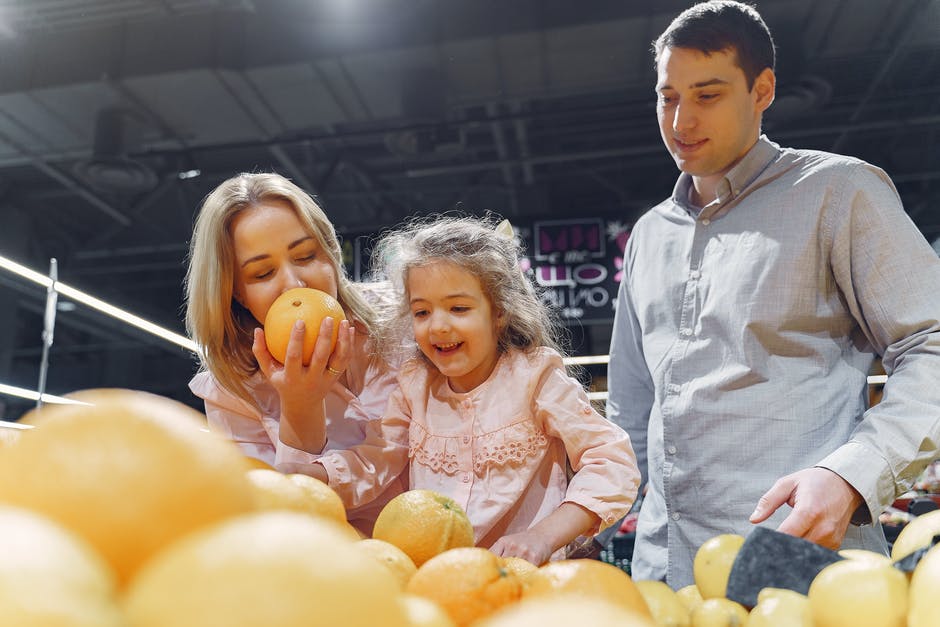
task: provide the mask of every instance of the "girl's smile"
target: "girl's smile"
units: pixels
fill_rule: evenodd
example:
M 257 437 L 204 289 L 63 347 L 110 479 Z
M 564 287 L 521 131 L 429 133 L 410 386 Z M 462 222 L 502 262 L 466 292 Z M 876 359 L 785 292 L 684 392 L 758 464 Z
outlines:
M 494 312 L 488 296 L 484 293 L 477 277 L 451 262 L 440 260 L 427 265 L 413 268 L 408 272 L 407 287 L 412 315 L 412 322 L 415 339 L 421 351 L 448 380 L 452 390 L 458 392 L 467 392 L 480 385 L 490 376 L 499 358 L 497 333 L 500 316 Z

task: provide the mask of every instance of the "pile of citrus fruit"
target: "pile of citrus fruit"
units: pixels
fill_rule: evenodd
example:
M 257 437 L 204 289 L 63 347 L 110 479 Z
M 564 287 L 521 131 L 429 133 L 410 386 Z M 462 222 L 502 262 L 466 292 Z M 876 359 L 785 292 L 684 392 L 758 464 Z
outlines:
M 662 582 L 635 582 L 645 598 L 657 625 L 679 627 L 921 627 L 940 625 L 940 612 L 936 600 L 940 585 L 940 544 L 930 548 L 933 536 L 940 533 L 940 511 L 916 519 L 905 528 L 894 544 L 891 556 L 863 550 L 849 549 L 838 551 L 844 559 L 822 569 L 812 581 L 806 595 L 787 589 L 765 588 L 758 594 L 756 606 L 749 608 L 725 597 L 725 590 L 735 558 L 744 541 L 743 537 L 733 534 L 718 535 L 702 544 L 696 554 L 693 567 L 694 583 L 674 592 Z M 926 551 L 911 574 L 899 568 L 897 561 L 922 548 Z
M 653 627 L 645 602 L 627 574 L 596 561 L 556 563 L 543 568 L 474 547 L 473 527 L 457 502 L 426 489 L 406 492 L 389 503 L 376 521 L 374 537 L 364 539 L 347 521 L 343 502 L 330 487 L 306 475 L 281 473 L 260 460 L 245 458 L 234 444 L 207 431 L 204 415 L 176 401 L 143 392 L 104 388 L 71 394 L 75 404 L 47 406 L 20 420 L 32 428 L 0 432 L 0 624 L 21 627 L 164 627 L 168 625 L 402 627 L 450 627 L 468 625 L 569 625 L 572 617 L 596 616 L 593 626 Z
M 126 390 L 95 390 L 73 395 L 79 404 L 47 407 L 22 419 L 35 427 L 0 442 L 0 624 L 17 626 L 106 627 L 208 626 L 479 627 L 623 627 L 802 626 L 871 625 L 920 627 L 937 624 L 933 598 L 940 582 L 940 549 L 931 549 L 909 580 L 886 559 L 859 552 L 821 573 L 808 596 L 767 588 L 751 611 L 724 598 L 724 587 L 741 537 L 721 535 L 701 547 L 695 563 L 696 584 L 675 592 L 661 582 L 634 581 L 620 569 L 597 560 L 562 560 L 539 566 L 474 547 L 474 531 L 464 511 L 452 499 L 428 490 L 411 490 L 390 501 L 376 521 L 373 538 L 363 538 L 346 520 L 344 505 L 332 488 L 306 475 L 280 473 L 262 461 L 245 458 L 235 445 L 207 431 L 202 414 L 167 398 Z M 929 542 L 928 528 L 898 541 L 912 551 Z

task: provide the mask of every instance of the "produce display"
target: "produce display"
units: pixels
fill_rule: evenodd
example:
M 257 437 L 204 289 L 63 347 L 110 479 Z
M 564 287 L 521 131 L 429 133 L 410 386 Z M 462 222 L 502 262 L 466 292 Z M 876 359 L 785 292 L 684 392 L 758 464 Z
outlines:
M 635 581 L 618 567 L 595 559 L 564 559 L 539 567 L 517 558 L 504 558 L 472 545 L 472 527 L 464 512 L 452 499 L 428 490 L 413 490 L 391 501 L 379 516 L 373 538 L 363 538 L 345 519 L 343 503 L 330 487 L 306 475 L 286 474 L 242 455 L 235 445 L 209 432 L 200 413 L 169 399 L 126 389 L 82 392 L 80 404 L 47 407 L 24 418 L 35 427 L 0 437 L 0 610 L 0 625 L 79 627 L 153 627 L 169 625 L 395 627 L 545 627 L 581 625 L 592 627 L 923 627 L 940 625 L 940 545 L 933 546 L 940 529 L 940 511 L 917 517 L 900 531 L 892 558 L 856 549 L 839 552 L 841 559 L 819 571 L 806 594 L 769 587 L 762 589 L 753 608 L 725 598 L 725 586 L 745 538 L 724 533 L 701 545 L 694 563 L 695 584 L 674 592 L 663 582 Z

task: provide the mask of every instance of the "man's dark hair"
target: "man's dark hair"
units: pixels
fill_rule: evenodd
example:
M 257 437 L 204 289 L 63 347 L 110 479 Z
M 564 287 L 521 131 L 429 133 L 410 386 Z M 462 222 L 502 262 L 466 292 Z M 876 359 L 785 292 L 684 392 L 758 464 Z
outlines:
M 756 78 L 765 68 L 774 69 L 775 63 L 774 43 L 769 29 L 756 9 L 749 5 L 733 0 L 712 0 L 694 5 L 677 16 L 653 44 L 654 59 L 658 62 L 664 48 L 682 48 L 698 50 L 706 54 L 724 51 L 735 53 L 738 65 L 744 72 L 749 90 Z

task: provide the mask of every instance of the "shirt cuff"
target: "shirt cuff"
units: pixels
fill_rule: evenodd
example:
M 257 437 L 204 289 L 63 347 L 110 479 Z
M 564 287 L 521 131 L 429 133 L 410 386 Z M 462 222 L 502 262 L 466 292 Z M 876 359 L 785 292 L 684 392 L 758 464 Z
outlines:
M 577 505 L 596 515 L 600 522 L 592 529 L 583 534 L 592 537 L 618 522 L 628 511 L 630 507 L 619 503 L 613 503 L 601 501 L 595 498 L 585 495 L 576 495 L 568 494 L 564 502 L 569 502 Z
M 858 442 L 848 442 L 821 460 L 816 466 L 827 469 L 839 475 L 862 496 L 864 503 L 853 515 L 851 521 L 852 525 L 865 525 L 877 520 L 881 513 L 895 498 L 896 490 L 889 464 L 881 456 L 878 452 L 870 449 Z
M 336 491 L 345 503 L 349 504 L 350 489 L 352 478 L 350 468 L 343 458 L 339 456 L 326 454 L 315 460 L 322 465 L 326 471 L 328 478 L 328 485 Z

